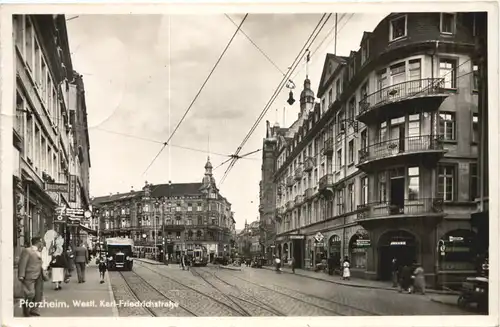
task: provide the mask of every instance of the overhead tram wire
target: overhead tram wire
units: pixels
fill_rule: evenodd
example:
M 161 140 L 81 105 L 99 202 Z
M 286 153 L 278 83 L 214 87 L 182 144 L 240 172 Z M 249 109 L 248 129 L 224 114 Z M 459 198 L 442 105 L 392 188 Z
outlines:
M 280 68 L 253 40 L 241 29 L 240 30 L 240 31 L 252 44 L 279 72 L 284 76 L 287 74 Z M 227 14 L 224 15 L 236 26 L 238 26 L 231 17 Z
M 276 89 L 254 124 L 240 145 L 237 149 L 235 153 L 236 157 L 240 153 L 243 147 L 251 136 L 259 124 L 262 119 L 265 115 L 285 85 L 289 81 L 290 76 L 296 68 L 302 59 L 306 54 L 308 49 L 313 43 L 331 16 L 333 14 L 325 14 L 321 18 L 295 59 L 288 71 Z M 234 166 L 238 158 L 234 158 L 226 170 L 222 179 L 220 183 L 222 185 L 227 176 Z
M 332 14 L 329 14 L 324 23 L 323 20 L 327 14 L 323 14 L 323 15 L 311 34 L 305 43 L 303 47 L 299 52 L 297 56 L 287 72 L 288 78 L 286 75 L 280 83 L 269 101 L 244 139 L 240 145 L 235 153 L 237 156 L 243 147 L 255 130 L 260 122 L 267 112 L 272 104 L 280 93 L 283 88 L 286 84 L 286 82 L 290 81 L 290 76 L 296 68 L 302 59 L 306 54 L 308 49 L 312 44 L 326 24 Z M 234 166 L 238 158 L 235 158 L 230 164 L 226 170 L 224 175 L 220 182 L 221 186 L 225 179 Z
M 238 32 L 248 16 L 248 12 L 242 20 L 223 51 L 216 62 L 214 66 L 202 85 L 192 101 L 178 123 L 169 137 L 166 142 L 164 142 L 162 147 L 158 153 L 153 159 L 146 169 L 143 174 L 144 175 L 154 163 L 159 156 L 163 151 L 177 131 L 180 126 L 189 112 L 201 93 L 207 83 L 211 77 L 223 57 L 232 43 Z

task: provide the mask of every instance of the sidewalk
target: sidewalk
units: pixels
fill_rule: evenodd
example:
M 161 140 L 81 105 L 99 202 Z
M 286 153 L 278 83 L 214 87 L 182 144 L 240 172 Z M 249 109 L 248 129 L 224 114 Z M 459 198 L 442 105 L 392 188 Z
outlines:
M 390 283 L 379 281 L 368 280 L 362 279 L 352 279 L 348 281 L 342 280 L 340 276 L 334 275 L 329 275 L 323 272 L 316 272 L 307 270 L 299 269 L 295 269 L 295 275 L 301 276 L 309 278 L 328 282 L 340 285 L 362 288 L 378 289 L 385 290 L 395 290 Z M 427 289 L 426 292 L 433 294 L 441 294 L 445 295 L 458 294 L 457 292 L 440 290 Z M 282 270 L 284 273 L 288 273 L 293 274 L 291 268 L 283 267 Z M 275 271 L 275 266 L 265 266 L 262 268 Z
M 72 273 L 71 282 L 62 284 L 62 290 L 55 291 L 52 282 L 48 281 L 44 283 L 44 300 L 47 305 L 39 310 L 42 317 L 118 317 L 118 311 L 116 307 L 102 305 L 101 300 L 110 305 L 114 299 L 108 274 L 106 276 L 104 285 L 99 283 L 100 279 L 98 269 L 95 263 L 90 263 L 86 269 L 86 282 L 79 284 L 77 280 L 76 271 Z M 23 317 L 22 310 L 19 304 L 19 300 L 14 300 L 14 317 Z

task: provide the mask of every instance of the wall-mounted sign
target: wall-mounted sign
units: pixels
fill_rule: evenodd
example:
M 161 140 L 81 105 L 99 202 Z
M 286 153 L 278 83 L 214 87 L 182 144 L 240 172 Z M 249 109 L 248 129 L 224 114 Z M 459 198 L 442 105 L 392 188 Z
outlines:
M 303 235 L 289 235 L 289 239 L 292 240 L 300 240 L 305 239 L 305 236 Z
M 69 189 L 69 185 L 66 183 L 45 183 L 45 190 L 49 192 L 56 192 L 63 193 L 67 193 Z
M 69 184 L 69 202 L 76 202 L 76 192 L 77 176 L 75 175 L 70 175 Z
M 324 243 L 322 242 L 316 242 L 315 245 L 317 247 L 324 247 Z
M 324 238 L 324 235 L 319 232 L 314 236 L 314 237 L 317 242 L 321 242 Z
M 389 245 L 394 246 L 404 246 L 406 245 L 406 241 L 393 241 L 389 243 L 391 244 Z
M 371 245 L 371 243 L 369 239 L 357 239 L 355 243 L 355 246 L 360 248 L 363 247 L 370 247 Z
M 57 215 L 55 219 L 54 218 L 54 223 L 56 223 L 61 224 L 66 223 L 66 219 L 65 216 L 61 215 Z

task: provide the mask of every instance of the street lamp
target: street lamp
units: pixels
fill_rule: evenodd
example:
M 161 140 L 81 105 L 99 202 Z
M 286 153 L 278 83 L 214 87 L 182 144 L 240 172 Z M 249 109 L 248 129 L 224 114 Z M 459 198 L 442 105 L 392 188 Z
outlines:
M 165 220 L 164 211 L 164 207 L 163 205 L 161 213 L 162 227 L 163 248 L 163 260 L 164 264 L 168 265 L 167 256 L 167 244 L 165 236 Z M 169 179 L 167 193 L 167 201 L 164 200 L 163 203 L 164 204 L 168 201 L 171 195 L 171 187 L 172 183 Z

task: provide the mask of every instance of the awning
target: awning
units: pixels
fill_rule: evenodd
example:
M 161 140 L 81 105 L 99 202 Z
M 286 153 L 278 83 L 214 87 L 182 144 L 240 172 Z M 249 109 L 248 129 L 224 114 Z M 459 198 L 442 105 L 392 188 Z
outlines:
M 79 227 L 79 228 L 83 230 L 89 234 L 92 235 L 97 236 L 97 231 L 80 224 Z

